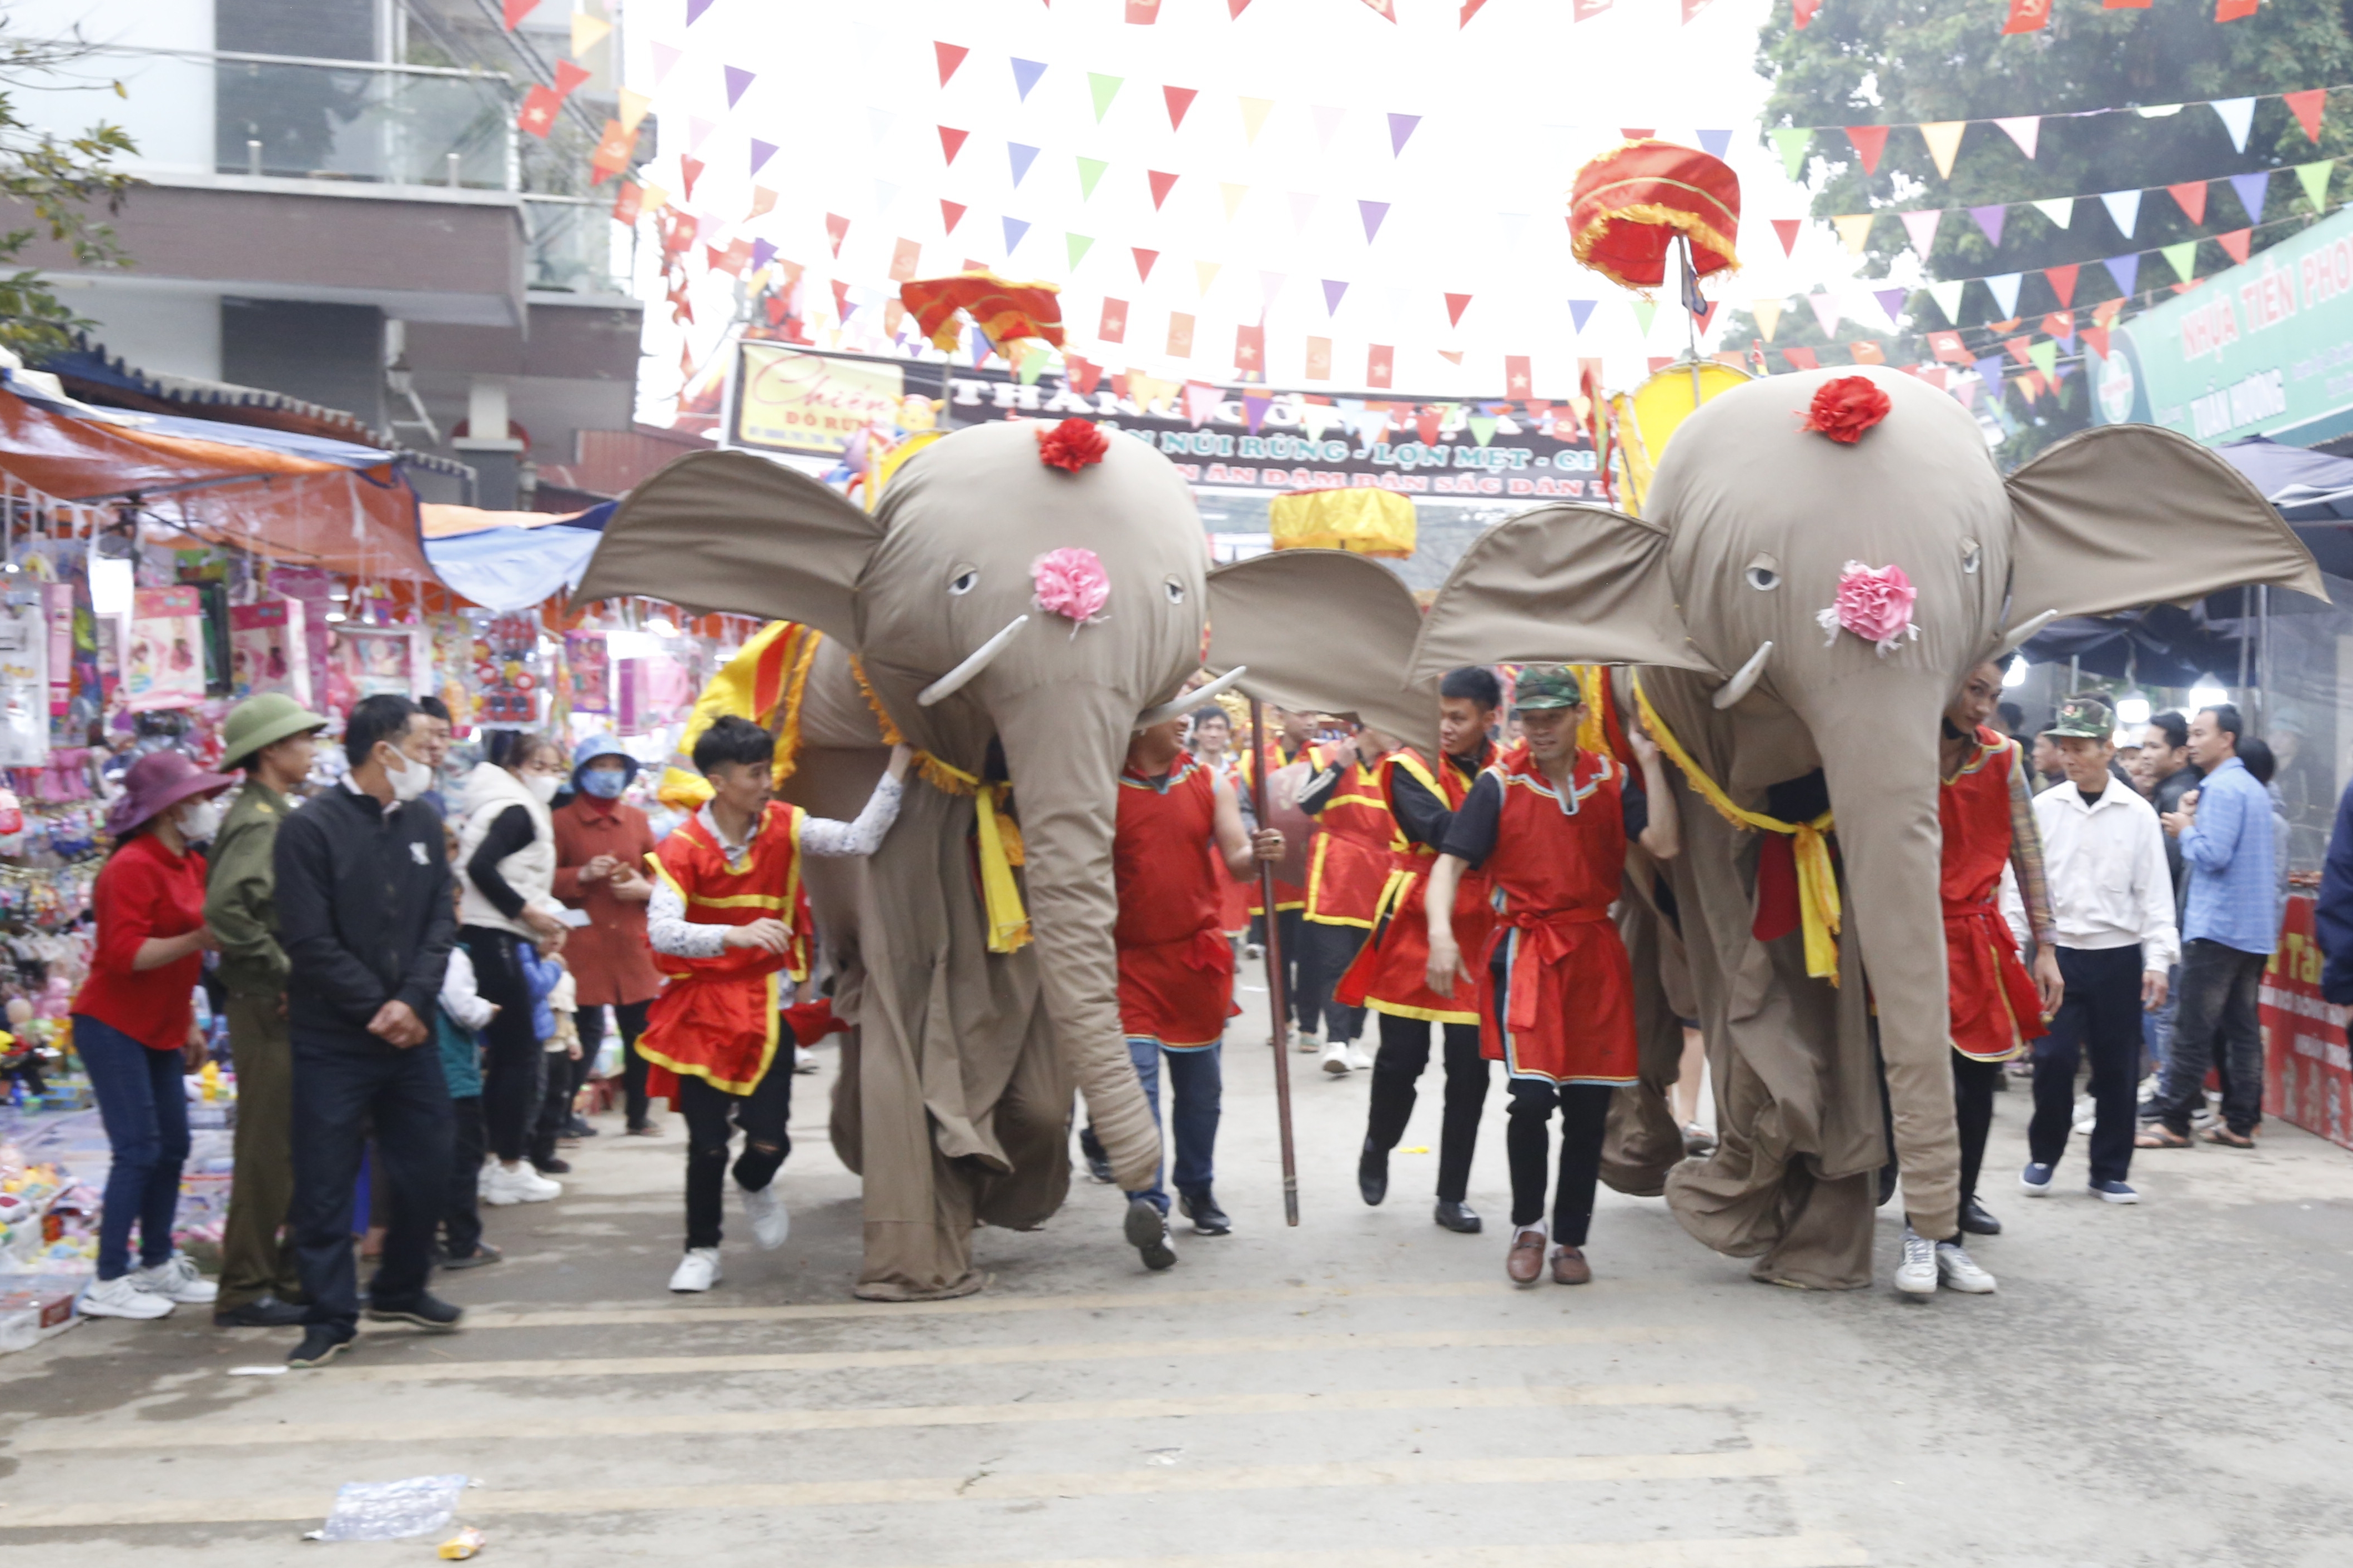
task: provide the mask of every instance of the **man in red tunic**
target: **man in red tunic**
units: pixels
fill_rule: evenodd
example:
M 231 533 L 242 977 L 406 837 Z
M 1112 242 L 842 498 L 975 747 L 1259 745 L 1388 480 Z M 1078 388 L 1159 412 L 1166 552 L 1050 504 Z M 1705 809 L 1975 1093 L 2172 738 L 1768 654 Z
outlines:
M 1311 1033 L 1320 1029 L 1324 1040 L 1323 1070 L 1335 1076 L 1374 1065 L 1357 1046 L 1366 1009 L 1336 1001 L 1335 988 L 1368 938 L 1389 878 L 1396 826 L 1381 784 L 1381 763 L 1398 742 L 1378 731 L 1362 728 L 1328 748 L 1329 762 L 1301 789 L 1296 804 L 1317 825 L 1308 855 L 1306 898 L 1301 928 L 1301 1015 Z
M 772 1250 L 787 1239 L 789 1217 L 772 1183 L 787 1154 L 792 1064 L 781 1014 L 791 998 L 784 982 L 806 979 L 813 926 L 801 874 L 801 857 L 871 855 L 897 814 L 910 750 L 897 746 L 866 807 L 852 823 L 810 818 L 801 808 L 772 799 L 775 736 L 751 721 L 727 715 L 714 721 L 693 744 L 692 761 L 714 790 L 710 801 L 662 841 L 649 860 L 656 885 L 647 910 L 649 939 L 669 984 L 651 1005 L 638 1048 L 649 1063 L 648 1093 L 670 1099 L 684 1118 L 688 1133 L 685 1253 L 669 1285 L 673 1291 L 699 1293 L 719 1281 L 723 1184 L 733 1125 L 746 1135 L 733 1174 L 758 1245 Z
M 1139 731 L 1133 737 L 1119 784 L 1113 859 L 1119 911 L 1115 926 L 1120 1009 L 1131 1057 L 1157 1121 L 1162 1058 L 1170 1081 L 1175 1185 L 1197 1235 L 1228 1235 L 1231 1224 L 1212 1195 L 1213 1156 L 1221 1098 L 1220 1041 L 1233 1008 L 1234 956 L 1220 925 L 1220 888 L 1205 850 L 1214 846 L 1229 873 L 1239 879 L 1282 854 L 1282 836 L 1272 828 L 1246 833 L 1232 785 L 1183 749 L 1181 718 Z M 1168 1196 L 1156 1172 L 1152 1187 L 1130 1194 L 1125 1233 L 1149 1269 L 1166 1269 L 1176 1261 L 1167 1227 Z
M 1428 984 L 1443 993 L 1472 982 L 1453 931 L 1454 893 L 1465 870 L 1483 869 L 1500 899 L 1500 915 L 1479 959 L 1475 980 L 1485 1057 L 1505 1062 L 1510 1096 L 1508 1140 L 1514 1229 L 1506 1270 L 1516 1284 L 1533 1284 L 1542 1273 L 1547 1239 L 1547 1121 L 1556 1104 L 1564 1122 L 1557 1181 L 1550 1195 L 1551 1275 L 1557 1284 L 1582 1284 L 1592 1277 L 1582 1249 L 1589 1226 L 1609 1104 L 1614 1089 L 1637 1082 L 1639 1058 L 1630 958 L 1609 912 L 1622 885 L 1630 838 L 1662 862 L 1680 851 L 1679 821 L 1671 810 L 1649 819 L 1648 798 L 1667 799 L 1660 752 L 1639 730 L 1627 737 L 1643 775 L 1638 785 L 1613 757 L 1580 750 L 1575 742 L 1587 711 L 1576 677 L 1564 668 L 1537 666 L 1520 676 L 1513 708 L 1525 737 L 1483 771 L 1453 819 L 1430 878 Z
M 1329 763 L 1330 752 L 1314 740 L 1313 715 L 1270 707 L 1267 717 L 1279 728 L 1271 740 L 1241 749 L 1236 761 L 1237 790 L 1241 798 L 1249 798 L 1260 764 L 1266 768 L 1270 815 L 1279 820 L 1257 826 L 1275 827 L 1295 804 L 1296 787 Z M 1307 899 L 1305 885 L 1286 879 L 1279 868 L 1275 883 L 1276 911 L 1274 931 L 1279 938 L 1291 1018 L 1284 1020 L 1289 1038 L 1302 1051 L 1314 1051 L 1320 1045 L 1314 1034 L 1319 1023 L 1304 1011 L 1302 927 Z M 1268 926 L 1254 873 L 1244 889 L 1245 906 L 1251 919 L 1252 949 L 1264 942 Z
M 2053 920 L 2043 878 L 2028 765 L 2016 742 L 1985 726 L 2000 700 L 2002 664 L 1991 660 L 1976 666 L 1943 715 L 1940 741 L 1939 821 L 1943 837 L 1940 884 L 1947 942 L 1951 1041 L 1960 1149 L 1961 1233 L 1997 1235 L 2001 1227 L 1974 1195 L 1992 1118 L 1992 1097 L 2003 1067 L 2047 1031 L 2044 1019 L 2061 1003 L 2063 985 L 2055 957 Z M 1967 1255 L 1960 1232 L 1948 1238 L 1920 1237 L 1907 1226 L 1895 1284 L 1907 1292 L 1928 1295 L 1939 1285 L 1970 1293 L 1991 1292 L 1997 1281 Z M 2031 978 L 1999 906 L 2005 867 L 2012 869 L 2039 947 Z

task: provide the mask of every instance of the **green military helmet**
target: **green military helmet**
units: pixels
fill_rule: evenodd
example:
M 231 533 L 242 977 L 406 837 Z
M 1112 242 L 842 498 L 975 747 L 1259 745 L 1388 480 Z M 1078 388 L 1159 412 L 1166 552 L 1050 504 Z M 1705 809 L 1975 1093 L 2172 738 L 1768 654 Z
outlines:
M 280 740 L 326 728 L 330 720 L 306 710 L 284 693 L 261 694 L 237 705 L 227 714 L 222 731 L 224 769 L 246 768 L 260 750 Z

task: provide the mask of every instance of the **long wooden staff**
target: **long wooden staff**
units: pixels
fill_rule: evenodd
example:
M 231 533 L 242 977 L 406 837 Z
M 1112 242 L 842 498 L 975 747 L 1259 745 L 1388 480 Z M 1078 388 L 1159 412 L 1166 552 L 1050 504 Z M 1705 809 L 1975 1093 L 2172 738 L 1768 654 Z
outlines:
M 1257 868 L 1265 933 L 1263 947 L 1273 1027 L 1271 1038 L 1286 1224 L 1292 1226 L 1299 1225 L 1297 1177 L 1289 1079 L 1288 1024 L 1291 1009 L 1286 985 L 1276 898 L 1273 862 L 1261 860 Z M 1250 698 L 1250 743 L 1257 751 L 1250 772 L 1253 809 L 1261 830 L 1270 826 L 1267 787 L 1268 759 L 1263 742 L 1265 731 L 1261 700 L 1254 695 Z

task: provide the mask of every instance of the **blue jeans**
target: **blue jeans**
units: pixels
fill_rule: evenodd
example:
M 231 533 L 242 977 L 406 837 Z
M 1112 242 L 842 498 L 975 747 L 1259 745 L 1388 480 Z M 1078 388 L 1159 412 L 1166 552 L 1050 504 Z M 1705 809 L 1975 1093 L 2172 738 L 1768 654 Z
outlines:
M 1173 1101 L 1167 1120 L 1173 1126 L 1175 1151 L 1175 1184 L 1178 1194 L 1190 1197 L 1208 1194 L 1214 1178 L 1213 1153 L 1221 1105 L 1221 1044 L 1201 1047 L 1164 1050 Z M 1158 1088 L 1164 1047 L 1154 1038 L 1130 1037 L 1126 1043 L 1156 1125 L 1163 1125 Z M 1145 1197 L 1166 1215 L 1171 1205 L 1162 1179 L 1164 1167 L 1155 1173 L 1152 1187 L 1128 1195 Z M 1092 1156 L 1102 1157 L 1102 1149 L 1091 1125 L 1082 1131 L 1082 1145 Z
M 174 1253 L 173 1230 L 185 1162 L 190 1149 L 182 1054 L 177 1050 L 154 1050 L 93 1017 L 76 1014 L 72 1019 L 74 1047 L 88 1071 L 111 1148 L 111 1164 L 103 1194 L 97 1277 L 105 1281 L 130 1272 L 129 1236 L 135 1221 L 140 1228 L 140 1266 L 152 1267 L 168 1261 Z
M 2168 969 L 2168 988 L 2166 1001 L 2158 1010 L 2142 1013 L 2144 1040 L 2155 1071 L 2161 1077 L 2168 1055 L 2179 1005 L 2181 968 L 2178 962 Z

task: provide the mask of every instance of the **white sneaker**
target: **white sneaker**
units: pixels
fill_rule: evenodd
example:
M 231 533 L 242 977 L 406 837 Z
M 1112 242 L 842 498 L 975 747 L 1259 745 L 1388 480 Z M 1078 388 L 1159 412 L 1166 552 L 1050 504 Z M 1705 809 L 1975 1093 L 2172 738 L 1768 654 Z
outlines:
M 217 1299 L 217 1284 L 203 1278 L 193 1259 L 177 1251 L 164 1264 L 134 1270 L 126 1277 L 138 1289 L 176 1303 L 210 1304 Z
M 814 1052 L 797 1044 L 794 1047 L 793 1070 L 796 1074 L 814 1074 L 820 1070 L 821 1064 Z
M 1370 1070 L 1374 1065 L 1374 1058 L 1356 1042 L 1351 1041 L 1347 1047 L 1349 1066 L 1355 1070 L 1363 1071 Z
M 561 1194 L 561 1184 L 542 1175 L 526 1163 L 520 1163 L 511 1170 L 495 1163 L 489 1166 L 479 1190 L 481 1201 L 498 1206 L 547 1201 Z
M 745 1213 L 752 1225 L 757 1244 L 763 1250 L 774 1250 L 785 1245 L 789 1234 L 789 1215 L 773 1178 L 769 1184 L 756 1191 L 738 1186 Z
M 1334 1041 L 1323 1050 L 1321 1065 L 1324 1071 L 1334 1076 L 1345 1075 L 1350 1069 L 1349 1052 L 1345 1042 Z
M 1932 1295 L 1936 1288 L 1938 1270 L 1936 1246 L 1907 1225 L 1903 1233 L 1903 1254 L 1894 1278 L 1895 1288 L 1905 1293 L 1923 1296 Z
M 1945 1287 L 1958 1291 L 1976 1294 L 1991 1293 L 1998 1289 L 1995 1279 L 1973 1260 L 1959 1244 L 1948 1242 L 1936 1244 L 1935 1252 L 1936 1272 Z
M 721 1281 L 720 1251 L 715 1247 L 688 1249 L 669 1281 L 669 1288 L 672 1292 L 693 1293 L 705 1291 Z
M 83 1291 L 77 1308 L 83 1316 L 149 1320 L 164 1317 L 174 1311 L 174 1301 L 164 1295 L 141 1288 L 131 1274 L 92 1283 Z

